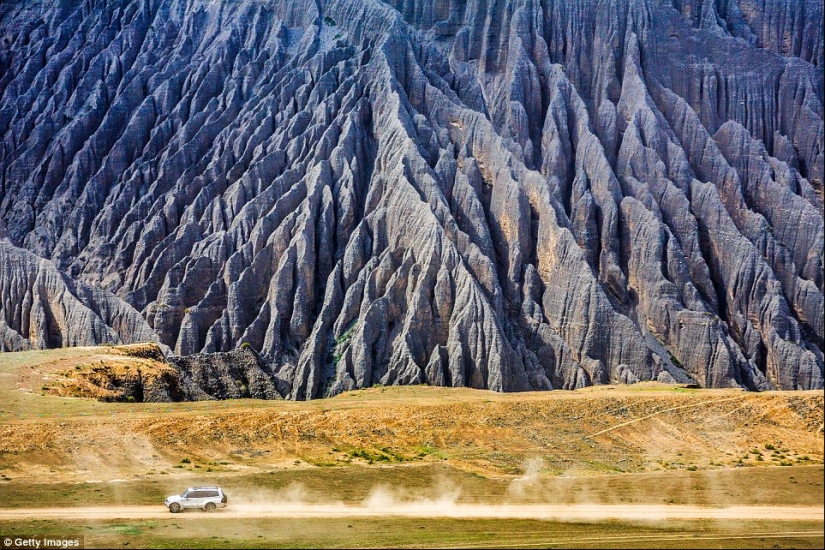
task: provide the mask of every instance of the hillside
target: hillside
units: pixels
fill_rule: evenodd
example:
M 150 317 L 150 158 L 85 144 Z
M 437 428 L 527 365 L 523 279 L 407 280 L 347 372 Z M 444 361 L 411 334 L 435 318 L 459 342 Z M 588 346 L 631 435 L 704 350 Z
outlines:
M 370 466 L 443 465 L 488 476 L 518 476 L 532 469 L 535 475 L 589 475 L 626 472 L 667 472 L 750 467 L 822 464 L 823 458 L 823 392 L 769 392 L 756 394 L 737 390 L 697 390 L 654 383 L 591 388 L 569 392 L 531 392 L 515 394 L 431 387 L 379 387 L 348 392 L 330 400 L 306 402 L 238 400 L 185 403 L 107 403 L 89 399 L 60 397 L 42 387 L 57 383 L 54 373 L 117 356 L 118 350 L 103 347 L 0 355 L 0 468 L 9 478 L 27 482 L 84 481 L 128 478 L 159 479 L 169 476 L 211 475 L 286 469 Z
M 135 345 L 84 347 L 0 354 L 0 519 L 6 536 L 83 534 L 86 547 L 242 547 L 532 547 L 536 546 L 658 548 L 817 548 L 823 545 L 823 395 L 821 391 L 755 393 L 729 389 L 711 390 L 656 383 L 585 388 L 573 391 L 507 393 L 427 386 L 377 387 L 344 393 L 329 399 L 300 402 L 251 399 L 170 403 L 99 401 L 110 396 L 64 397 L 66 388 L 88 392 L 103 384 L 73 386 L 93 374 L 110 373 L 114 380 L 132 380 L 139 369 L 144 380 L 173 367 L 160 360 L 156 346 Z M 229 508 L 214 513 L 170 514 L 160 503 L 190 486 L 217 484 L 229 494 Z
M 0 11 L 0 350 L 46 349 L 62 346 L 157 342 L 180 356 L 253 348 L 272 371 L 262 393 L 301 401 L 381 385 L 423 384 L 505 391 L 530 391 L 649 381 L 756 390 L 822 389 L 825 334 L 823 287 L 823 12 L 822 1 L 516 0 L 451 2 L 354 0 L 216 2 L 204 0 L 3 0 Z

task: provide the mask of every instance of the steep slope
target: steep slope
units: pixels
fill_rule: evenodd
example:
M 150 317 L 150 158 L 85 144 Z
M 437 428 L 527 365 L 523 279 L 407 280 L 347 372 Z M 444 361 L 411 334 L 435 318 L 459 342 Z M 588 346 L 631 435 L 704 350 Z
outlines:
M 0 347 L 0 351 L 16 351 L 119 343 L 158 342 L 156 335 L 137 311 L 109 292 L 73 281 L 57 270 L 53 263 L 12 245 L 5 239 L 0 238 Z
M 0 214 L 12 243 L 53 262 L 77 283 L 110 291 L 139 311 L 159 339 L 180 355 L 229 351 L 247 343 L 260 352 L 285 398 L 308 399 L 373 385 L 423 383 L 514 391 L 657 379 L 723 387 L 802 389 L 823 388 L 823 85 L 822 2 L 527 0 L 481 2 L 321 0 L 304 4 L 275 0 L 220 2 L 200 0 L 14 1 L 0 4 Z

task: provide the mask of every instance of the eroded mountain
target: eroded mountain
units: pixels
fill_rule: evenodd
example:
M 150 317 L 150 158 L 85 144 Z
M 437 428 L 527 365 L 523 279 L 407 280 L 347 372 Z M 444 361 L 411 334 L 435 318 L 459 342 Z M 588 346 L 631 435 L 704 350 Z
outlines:
M 0 350 L 103 342 L 158 342 L 181 356 L 254 348 L 266 367 L 262 388 L 291 399 L 311 399 L 379 383 L 466 386 L 503 391 L 567 389 L 595 384 L 649 380 L 693 382 L 710 387 L 804 389 L 823 388 L 823 5 L 821 0 L 391 0 L 238 0 L 3 0 L 0 11 L 0 240 Z

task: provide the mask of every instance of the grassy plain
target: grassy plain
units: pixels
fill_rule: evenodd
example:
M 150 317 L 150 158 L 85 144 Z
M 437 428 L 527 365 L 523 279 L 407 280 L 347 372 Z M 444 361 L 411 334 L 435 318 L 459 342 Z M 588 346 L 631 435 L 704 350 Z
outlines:
M 84 536 L 86 547 L 113 548 L 380 548 L 729 548 L 823 548 L 822 522 L 718 521 L 637 522 L 552 522 L 531 520 L 379 518 L 271 519 L 226 519 L 210 516 L 190 521 L 172 517 L 168 520 L 132 521 L 117 520 L 78 522 L 52 521 L 26 521 L 2 525 L 2 536 L 29 535 L 36 532 L 41 536 Z
M 302 502 L 360 503 L 382 486 L 408 498 L 433 499 L 449 492 L 456 503 L 568 503 L 727 506 L 823 506 L 823 392 L 768 392 L 757 394 L 731 390 L 699 390 L 656 384 L 596 387 L 578 391 L 510 394 L 430 387 L 370 388 L 328 399 L 301 403 L 247 400 L 189 403 L 111 403 L 53 395 L 64 371 L 115 361 L 121 369 L 134 360 L 117 348 L 102 347 L 0 354 L 0 511 L 36 507 L 117 506 L 159 505 L 163 498 L 192 485 L 221 484 L 232 500 L 300 498 Z M 740 520 L 554 522 L 521 519 L 381 518 L 238 518 L 184 515 L 155 520 L 0 520 L 0 535 L 84 534 L 88 546 L 175 547 L 390 547 L 465 546 L 484 547 L 823 547 L 823 522 Z

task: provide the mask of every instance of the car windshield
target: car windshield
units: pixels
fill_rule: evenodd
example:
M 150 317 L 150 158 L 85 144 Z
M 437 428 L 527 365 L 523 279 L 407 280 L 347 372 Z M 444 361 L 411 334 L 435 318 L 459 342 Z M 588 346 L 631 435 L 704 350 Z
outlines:
M 181 498 L 185 498 L 188 492 L 186 491 L 184 492 L 180 495 Z

